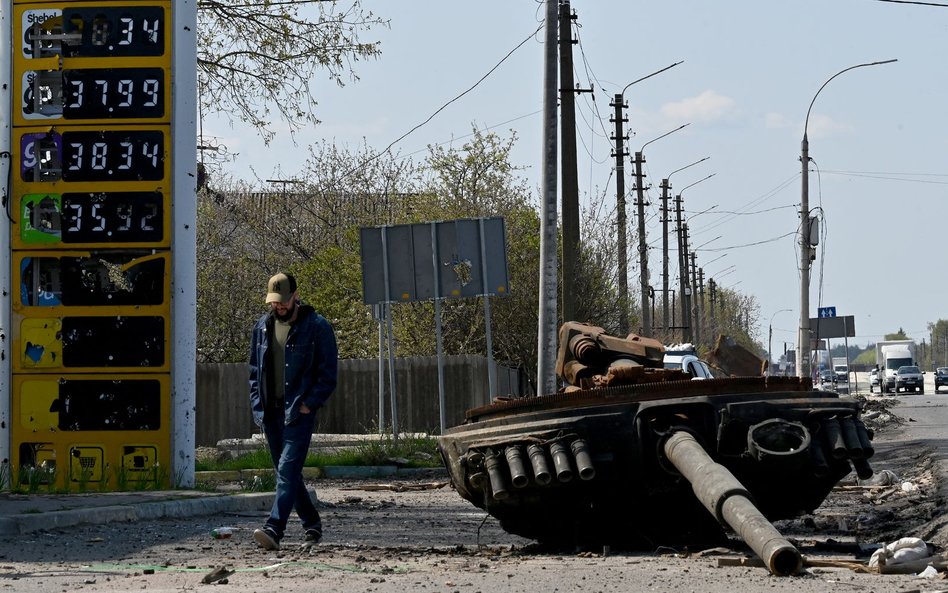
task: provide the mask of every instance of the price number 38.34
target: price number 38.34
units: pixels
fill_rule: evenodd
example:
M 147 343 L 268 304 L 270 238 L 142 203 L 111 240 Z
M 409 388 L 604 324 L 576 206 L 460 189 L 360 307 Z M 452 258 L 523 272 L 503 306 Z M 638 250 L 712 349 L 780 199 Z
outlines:
M 164 133 L 156 130 L 135 130 L 131 131 L 81 131 L 41 134 L 24 134 L 21 138 L 21 176 L 24 181 L 36 181 L 49 182 L 61 179 L 65 181 L 156 181 L 164 178 Z

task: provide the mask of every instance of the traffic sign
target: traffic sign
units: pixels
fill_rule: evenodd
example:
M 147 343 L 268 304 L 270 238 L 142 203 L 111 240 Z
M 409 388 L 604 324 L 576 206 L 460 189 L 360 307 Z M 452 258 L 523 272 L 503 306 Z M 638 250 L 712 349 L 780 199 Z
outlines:
M 818 316 L 821 318 L 836 318 L 836 307 L 831 306 L 829 307 L 820 307 L 818 311 Z

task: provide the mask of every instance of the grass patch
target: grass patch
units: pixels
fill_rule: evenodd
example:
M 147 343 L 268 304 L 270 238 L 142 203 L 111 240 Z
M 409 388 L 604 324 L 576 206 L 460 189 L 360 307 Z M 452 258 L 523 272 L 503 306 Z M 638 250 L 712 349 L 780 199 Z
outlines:
M 265 447 L 251 451 L 233 459 L 219 460 L 196 460 L 195 465 L 195 471 L 228 471 L 239 470 L 272 468 L 272 461 L 268 449 Z
M 435 437 L 424 435 L 400 436 L 397 440 L 389 434 L 376 438 L 368 439 L 358 445 L 330 452 L 310 453 L 305 462 L 305 467 L 397 465 L 401 467 L 418 468 L 442 467 L 441 459 L 437 449 L 437 441 Z M 249 452 L 234 459 L 222 460 L 196 460 L 195 465 L 196 471 L 227 471 L 272 468 L 272 460 L 266 447 Z

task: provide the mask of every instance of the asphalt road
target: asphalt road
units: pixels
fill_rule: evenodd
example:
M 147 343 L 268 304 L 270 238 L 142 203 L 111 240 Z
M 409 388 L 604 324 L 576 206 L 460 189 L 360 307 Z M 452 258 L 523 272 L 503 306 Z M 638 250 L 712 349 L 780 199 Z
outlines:
M 765 591 L 803 593 L 830 591 L 902 592 L 948 590 L 941 580 L 928 580 L 909 575 L 860 574 L 848 568 L 811 567 L 797 577 L 774 577 L 760 566 L 719 566 L 720 559 L 743 557 L 748 551 L 735 542 L 732 548 L 712 551 L 659 549 L 635 552 L 596 550 L 542 551 L 528 541 L 503 532 L 495 521 L 462 499 L 444 483 L 406 482 L 378 484 L 321 480 L 313 483 L 320 498 L 326 532 L 323 543 L 309 551 L 298 548 L 303 537 L 298 524 L 292 524 L 281 552 L 267 552 L 256 547 L 250 534 L 266 517 L 260 512 L 77 527 L 14 537 L 0 543 L 0 588 L 25 593 L 56 591 L 195 591 L 218 585 L 231 592 L 326 591 L 347 593 L 425 591 L 450 593 L 663 591 L 700 592 Z M 914 529 L 920 508 L 943 508 L 938 490 L 948 449 L 943 428 L 948 420 L 948 394 L 898 396 L 895 410 L 905 423 L 877 435 L 880 453 L 872 464 L 877 471 L 890 468 L 917 486 L 911 494 L 892 487 L 879 501 L 857 486 L 844 487 L 814 515 L 796 522 L 830 532 L 829 540 L 868 544 L 885 542 L 862 541 L 869 533 L 842 527 L 858 524 L 878 509 L 896 509 L 890 524 L 900 526 L 899 513 L 906 513 L 906 530 Z M 805 557 L 853 559 L 853 555 L 839 549 L 800 544 Z M 224 526 L 235 528 L 230 539 L 212 539 L 210 530 Z M 807 539 L 827 541 L 826 534 L 810 531 Z M 213 582 L 213 571 L 228 576 Z M 884 507 L 899 498 L 901 505 Z M 201 583 L 206 577 L 216 585 Z M 781 530 L 795 528 L 788 522 Z

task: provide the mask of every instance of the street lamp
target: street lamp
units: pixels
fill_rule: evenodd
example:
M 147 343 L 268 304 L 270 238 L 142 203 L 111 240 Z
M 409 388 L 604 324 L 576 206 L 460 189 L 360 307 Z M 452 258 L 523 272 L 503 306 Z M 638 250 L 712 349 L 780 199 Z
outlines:
M 668 211 L 667 206 L 668 192 L 671 188 L 670 181 L 672 175 L 709 159 L 711 157 L 705 157 L 671 172 L 667 177 L 662 180 L 662 200 L 664 215 L 662 218 L 663 228 L 663 263 L 662 267 L 663 293 L 663 328 L 667 336 L 669 328 L 669 307 L 668 303 L 669 285 L 668 232 Z
M 682 219 L 681 196 L 685 190 L 714 176 L 715 172 L 681 189 L 676 198 L 677 205 L 676 210 L 676 217 L 678 226 L 679 254 L 679 278 L 682 312 L 683 341 L 688 342 L 692 341 L 692 335 L 693 327 L 691 323 L 691 292 L 692 288 L 688 286 L 688 262 L 686 248 L 685 226 Z
M 617 212 L 617 244 L 616 248 L 617 256 L 619 283 L 618 287 L 620 306 L 619 319 L 620 333 L 624 335 L 629 332 L 628 309 L 628 283 L 626 231 L 626 212 L 624 174 L 624 154 L 622 125 L 623 119 L 621 111 L 624 105 L 624 93 L 631 86 L 663 72 L 682 63 L 680 61 L 629 83 L 614 98 L 616 131 L 615 135 L 616 147 L 616 174 L 617 196 L 616 200 Z
M 644 148 L 650 144 L 686 127 L 691 124 L 687 123 L 645 143 L 635 155 L 634 161 L 636 168 L 636 187 L 638 196 L 637 203 L 639 245 L 640 285 L 642 308 L 642 322 L 643 334 L 649 337 L 653 336 L 652 328 L 654 316 L 654 312 L 650 313 L 648 305 L 649 294 L 652 290 L 649 283 L 647 243 L 645 234 L 644 187 L 642 168 L 644 161 Z M 654 299 L 651 304 L 654 306 Z
M 858 64 L 841 70 L 824 82 L 812 99 L 806 114 L 803 138 L 801 144 L 802 187 L 801 191 L 800 230 L 800 308 L 799 329 L 797 343 L 797 377 L 810 377 L 810 337 L 809 310 L 809 285 L 810 263 L 815 257 L 815 250 L 810 238 L 810 223 L 808 199 L 808 165 L 809 161 L 807 132 L 809 116 L 816 99 L 829 82 L 844 73 L 857 68 L 892 63 L 897 59 Z
M 793 310 L 788 308 L 776 311 L 772 316 L 769 325 L 769 329 L 768 334 L 769 338 L 768 347 L 768 359 L 767 374 L 769 375 L 771 371 L 772 365 L 772 324 L 774 317 L 778 314 L 782 312 L 789 312 Z

